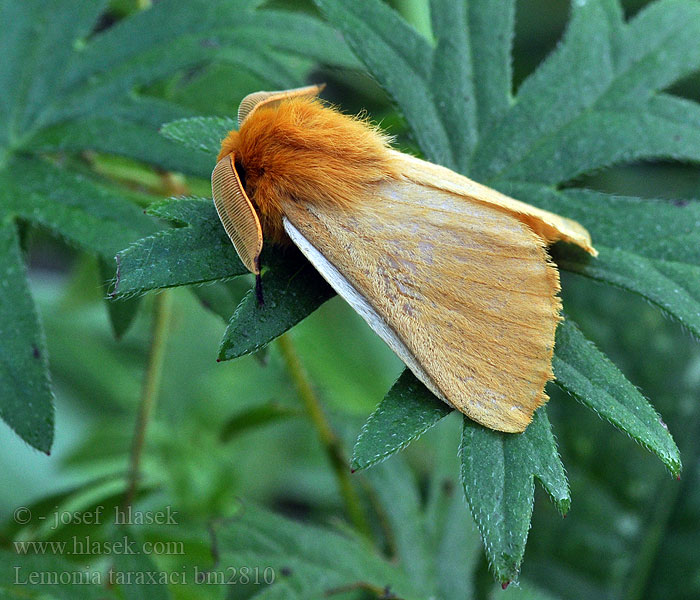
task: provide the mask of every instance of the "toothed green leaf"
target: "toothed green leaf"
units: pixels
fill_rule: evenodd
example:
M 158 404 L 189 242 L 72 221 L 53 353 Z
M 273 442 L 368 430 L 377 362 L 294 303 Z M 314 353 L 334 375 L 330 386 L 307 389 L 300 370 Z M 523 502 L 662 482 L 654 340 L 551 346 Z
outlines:
M 255 290 L 251 289 L 241 301 L 230 320 L 220 346 L 219 353 L 219 360 L 229 360 L 257 351 L 298 323 L 335 294 L 315 269 L 295 251 L 291 251 L 286 255 L 275 259 L 261 278 L 263 302 L 261 306 L 256 296 Z
M 535 413 L 532 422 L 523 434 L 506 434 L 487 429 L 465 418 L 460 452 L 462 460 L 462 481 L 472 514 L 482 534 L 487 556 L 497 579 L 503 583 L 509 583 L 517 579 L 524 552 L 533 507 L 535 478 L 541 483 L 562 514 L 566 514 L 571 503 L 567 478 L 556 448 L 550 424 L 543 408 Z
M 26 274 L 15 228 L 9 221 L 0 219 L 0 338 L 2 342 L 0 348 L 0 417 L 28 444 L 48 454 L 52 447 L 54 419 L 53 397 L 47 372 L 47 352 L 37 313 L 27 285 Z

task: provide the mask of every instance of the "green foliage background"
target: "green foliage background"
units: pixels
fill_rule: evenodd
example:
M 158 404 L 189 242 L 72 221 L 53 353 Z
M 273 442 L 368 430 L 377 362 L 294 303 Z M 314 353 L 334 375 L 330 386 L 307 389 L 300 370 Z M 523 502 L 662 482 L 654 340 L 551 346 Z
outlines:
M 698 83 L 700 10 L 692 0 L 655 2 L 625 27 L 613 0 L 575 2 L 572 9 L 547 2 L 435 2 L 432 28 L 426 1 L 394 2 L 404 21 L 379 0 L 298 2 L 166 1 L 143 12 L 140 2 L 0 1 L 0 83 L 0 271 L 0 414 L 8 425 L 0 438 L 1 593 L 7 597 L 61 597 L 260 598 L 370 597 L 693 598 L 700 594 L 700 571 L 695 556 L 700 537 L 700 352 L 690 336 L 700 333 L 699 214 L 700 87 Z M 561 268 L 567 322 L 558 332 L 555 370 L 561 386 L 583 404 L 551 386 L 552 400 L 523 436 L 501 436 L 466 423 L 424 395 L 396 358 L 296 255 L 267 254 L 266 308 L 257 310 L 237 258 L 221 232 L 208 199 L 207 178 L 220 134 L 231 128 L 239 99 L 255 89 L 290 87 L 306 80 L 329 82 L 326 96 L 349 112 L 365 108 L 397 137 L 399 146 L 465 173 L 524 200 L 581 220 L 591 229 L 602 258 L 592 262 L 564 247 L 552 251 Z M 156 409 L 149 423 L 136 508 L 177 510 L 177 525 L 122 528 L 74 523 L 51 528 L 53 515 L 117 505 L 126 493 L 129 455 L 144 377 L 153 376 L 153 330 L 165 349 Z M 120 539 L 184 542 L 185 554 L 17 554 L 16 540 L 69 541 L 89 535 L 100 542 Z M 19 572 L 94 571 L 184 573 L 186 583 L 113 586 L 16 585 Z M 253 585 L 238 574 L 235 585 L 197 585 L 194 569 L 226 572 L 226 566 L 274 569 L 275 585 Z M 300 359 L 332 429 L 333 445 L 310 415 L 290 357 Z M 334 476 L 362 427 L 352 462 L 358 473 L 345 481 Z M 119 300 L 107 297 L 116 252 L 120 252 Z M 519 585 L 502 592 L 497 584 L 518 578 L 531 516 L 533 492 L 537 496 Z M 214 283 L 138 297 L 138 291 L 222 280 Z M 582 406 L 587 405 L 657 455 L 650 454 Z M 516 24 L 512 65 L 505 51 L 512 21 Z M 13 511 L 23 505 L 32 511 L 29 523 L 18 523 Z M 532 486 L 536 476 L 566 519 Z M 529 78 L 560 40 L 570 16 L 569 32 L 557 51 Z M 259 348 L 302 319 L 281 343 Z M 626 17 L 633 18 L 643 3 L 626 2 Z M 508 98 L 511 67 L 518 102 Z M 375 465 L 418 437 L 402 454 Z M 471 99 L 469 115 L 454 98 Z M 641 393 L 663 417 L 675 442 Z M 362 61 L 385 90 L 363 73 Z M 362 424 L 391 387 L 379 410 Z M 184 192 L 191 199 L 161 200 Z M 163 327 L 152 330 L 154 312 Z M 347 46 L 324 18 L 343 33 Z

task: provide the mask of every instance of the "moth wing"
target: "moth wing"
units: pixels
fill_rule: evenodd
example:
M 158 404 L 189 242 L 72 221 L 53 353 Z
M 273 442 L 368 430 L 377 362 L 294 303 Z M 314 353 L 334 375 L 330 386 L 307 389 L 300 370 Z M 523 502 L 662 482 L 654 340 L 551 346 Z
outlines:
M 511 198 L 448 169 L 396 151 L 391 151 L 405 177 L 418 184 L 469 197 L 476 201 L 493 206 L 514 215 L 549 244 L 560 240 L 575 244 L 593 256 L 599 254 L 592 245 L 589 232 L 581 225 L 575 221 Z
M 551 361 L 560 308 L 558 271 L 548 258 L 543 240 L 518 218 L 500 208 L 453 193 L 398 178 L 378 185 L 376 192 L 358 200 L 351 210 L 295 202 L 285 205 L 285 229 L 295 243 L 341 296 L 345 298 L 433 393 L 474 420 L 493 429 L 510 432 L 524 431 L 533 414 L 547 399 L 543 386 L 552 378 Z

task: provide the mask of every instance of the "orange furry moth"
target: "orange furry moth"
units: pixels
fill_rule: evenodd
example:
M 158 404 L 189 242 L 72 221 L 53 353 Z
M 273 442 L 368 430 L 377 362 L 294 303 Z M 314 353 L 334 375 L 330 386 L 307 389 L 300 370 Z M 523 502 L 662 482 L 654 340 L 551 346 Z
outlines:
M 252 93 L 242 101 L 238 114 L 239 127 L 224 139 L 212 177 L 213 199 L 224 227 L 245 266 L 259 277 L 263 239 L 276 243 L 294 243 L 322 275 L 438 398 L 485 426 L 503 432 L 523 432 L 536 409 L 546 402 L 545 383 L 553 378 L 552 361 L 555 333 L 560 318 L 559 275 L 545 247 L 558 240 L 574 243 L 595 256 L 588 232 L 578 223 L 518 201 L 446 169 L 391 149 L 387 137 L 362 119 L 346 116 L 315 98 L 323 87 L 310 86 L 289 91 Z

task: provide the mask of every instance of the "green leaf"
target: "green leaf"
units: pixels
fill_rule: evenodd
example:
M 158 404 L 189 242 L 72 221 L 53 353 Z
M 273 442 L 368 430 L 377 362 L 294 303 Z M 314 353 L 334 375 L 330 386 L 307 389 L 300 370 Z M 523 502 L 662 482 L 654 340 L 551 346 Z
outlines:
M 219 360 L 228 360 L 257 351 L 302 320 L 327 300 L 334 296 L 335 292 L 325 282 L 318 272 L 297 251 L 291 250 L 281 258 L 275 259 L 261 279 L 264 304 L 259 306 L 253 289 L 244 297 L 230 320 L 220 346 Z M 265 255 L 263 255 L 263 268 L 265 264 Z
M 297 86 L 302 76 L 285 61 L 282 56 L 278 57 L 271 49 L 264 53 L 260 52 L 259 39 L 246 29 L 232 36 L 226 46 L 216 51 L 214 58 L 219 62 L 244 69 L 256 75 L 260 80 L 268 82 L 270 86 L 279 89 L 287 89 Z M 239 45 L 245 39 L 245 44 Z
M 497 5 L 482 0 L 472 1 L 431 0 L 432 23 L 436 45 L 432 52 L 432 65 L 429 90 L 449 140 L 452 164 L 441 163 L 467 174 L 472 154 L 481 134 L 509 108 L 511 95 L 510 49 L 514 19 L 514 2 L 510 0 Z
M 114 292 L 117 297 L 141 293 L 149 290 L 210 281 L 238 276 L 248 272 L 241 262 L 220 223 L 211 199 L 188 198 L 167 201 L 155 204 L 148 209 L 150 214 L 169 220 L 187 224 L 187 226 L 164 230 L 137 242 L 117 255 L 118 271 Z
M 366 482 L 371 491 L 392 556 L 390 560 L 379 554 L 360 536 L 345 527 L 343 534 L 306 523 L 298 523 L 245 503 L 239 517 L 217 535 L 222 560 L 215 569 L 225 568 L 229 564 L 269 567 L 275 570 L 276 582 L 257 597 L 272 598 L 275 587 L 283 586 L 282 598 L 323 598 L 346 591 L 365 591 L 378 597 L 472 599 L 472 574 L 481 550 L 477 530 L 458 492 L 454 474 L 456 459 L 454 451 L 445 444 L 440 444 L 439 455 L 444 458 L 428 476 L 427 502 L 423 501 L 423 490 L 416 485 L 415 475 L 399 456 L 391 464 L 379 465 L 366 473 Z M 438 519 L 432 510 L 436 505 L 442 509 Z
M 333 64 L 337 60 L 340 66 L 349 66 L 354 62 L 339 38 L 324 25 L 306 16 L 254 9 L 252 5 L 243 1 L 199 0 L 183 3 L 176 0 L 164 0 L 146 11 L 138 12 L 91 40 L 73 63 L 62 90 L 66 95 L 46 110 L 42 120 L 47 125 L 91 113 L 137 86 L 160 79 L 176 71 L 214 60 L 230 63 L 252 72 L 276 86 L 289 87 L 299 83 L 299 77 L 289 67 L 289 61 L 279 56 L 276 49 L 314 58 L 321 58 Z
M 434 515 L 426 512 L 426 528 L 432 532 L 437 541 L 434 546 L 433 554 L 436 565 L 438 597 L 449 598 L 476 598 L 474 591 L 474 571 L 483 554 L 483 549 L 478 529 L 466 508 L 463 496 L 455 482 L 444 474 L 437 478 L 440 469 L 436 469 L 436 476 L 433 483 L 433 491 L 430 499 L 434 505 L 442 507 L 441 512 Z M 457 466 L 443 459 L 451 467 L 453 473 L 457 472 Z M 450 456 L 455 456 L 454 447 L 450 446 L 449 451 Z
M 432 8 L 432 24 L 437 43 L 432 52 L 432 69 L 430 87 L 433 102 L 439 109 L 439 117 L 449 140 L 453 169 L 462 172 L 466 172 L 470 156 L 477 139 L 477 111 L 470 50 L 467 1 L 462 0 L 433 0 L 431 4 Z
M 26 273 L 18 242 L 17 234 L 13 224 L 0 218 L 0 338 L 3 342 L 0 346 L 0 417 L 28 444 L 48 454 L 53 443 L 54 420 L 53 397 L 47 373 L 47 353 L 42 331 L 26 280 Z
M 214 161 L 211 157 L 218 155 L 222 141 L 231 130 L 238 128 L 236 119 L 232 118 L 208 117 L 194 117 L 166 123 L 161 129 L 161 133 L 168 138 L 177 142 L 188 148 L 205 152 L 210 155 L 210 163 Z
M 95 112 L 85 116 L 85 118 L 95 117 L 110 118 L 136 123 L 157 129 L 166 122 L 193 116 L 192 110 L 185 106 L 157 97 L 133 94 L 129 94 L 115 102 L 102 106 Z
M 205 177 L 209 177 L 213 160 L 213 156 L 194 155 L 175 143 L 159 135 L 157 127 L 120 119 L 95 117 L 66 122 L 44 130 L 26 143 L 25 149 L 38 152 L 75 151 L 90 150 L 133 158 L 165 170 L 174 171 Z
M 655 410 L 642 395 L 594 345 L 586 339 L 573 322 L 568 319 L 558 326 L 553 365 L 557 384 L 579 401 L 594 410 L 602 417 L 626 433 L 660 458 L 675 477 L 680 474 L 681 467 L 680 453 L 667 428 Z
M 0 571 L 0 597 L 4 600 L 73 600 L 77 597 L 87 600 L 113 600 L 117 597 L 104 584 L 105 576 L 99 568 L 93 565 L 88 566 L 68 561 L 61 557 L 54 555 L 24 554 L 3 549 L 0 553 L 0 560 L 2 564 Z M 55 583 L 62 576 L 68 581 L 64 584 Z
M 15 141 L 34 121 L 61 84 L 68 64 L 74 52 L 74 42 L 88 35 L 106 4 L 105 0 L 91 2 L 69 3 L 64 0 L 51 0 L 44 2 L 37 0 L 22 2 L 3 1 L 0 5 L 0 22 L 5 25 L 0 36 L 0 52 L 3 58 L 0 68 L 0 88 L 3 92 L 0 102 L 0 139 L 14 145 Z
M 697 104 L 656 93 L 700 66 L 700 50 L 695 42 L 700 35 L 700 5 L 684 0 L 669 0 L 653 4 L 620 30 L 611 22 L 602 2 L 594 1 L 578 4 L 562 44 L 520 88 L 515 103 L 499 124 L 488 144 L 480 144 L 472 164 L 474 176 L 480 181 L 523 180 L 552 184 L 571 179 L 582 173 L 624 161 L 655 158 L 700 159 L 697 128 L 699 110 Z
M 68 75 L 55 103 L 47 109 L 43 119 L 44 124 L 51 124 L 90 113 L 136 87 L 162 78 L 181 69 L 211 60 L 220 52 L 230 59 L 235 58 L 226 51 L 238 42 L 241 48 L 241 58 L 246 49 L 251 49 L 252 40 L 245 38 L 245 32 L 236 31 L 237 22 L 246 11 L 244 2 L 231 2 L 196 0 L 186 3 L 166 0 L 145 11 L 138 12 L 93 38 L 81 51 L 70 66 Z M 256 68 L 254 56 L 249 68 Z
M 471 44 L 471 55 L 475 84 L 476 116 L 480 135 L 482 136 L 510 109 L 512 80 L 511 57 L 511 50 L 515 18 L 515 2 L 511 0 L 494 3 L 489 0 L 468 0 L 467 5 L 468 11 L 469 37 Z
M 144 545 L 144 540 L 128 527 L 120 526 L 115 528 L 111 541 L 115 548 L 128 548 L 134 552 L 116 552 L 110 574 L 109 579 L 113 586 L 120 590 L 124 600 L 170 600 L 172 596 L 168 589 L 167 582 L 180 581 L 179 579 L 172 579 L 173 573 L 165 570 L 159 570 L 152 558 L 146 551 L 140 549 L 150 547 Z
M 235 278 L 237 279 L 219 281 L 204 285 L 192 287 L 192 291 L 197 297 L 201 305 L 206 309 L 211 311 L 220 317 L 225 322 L 229 321 L 233 312 L 244 296 L 249 290 L 251 286 L 250 282 L 245 278 Z
M 600 255 L 593 259 L 574 248 L 561 245 L 553 247 L 553 255 L 560 267 L 640 294 L 678 320 L 696 335 L 700 335 L 700 240 L 700 203 L 693 202 L 680 206 L 664 201 L 612 196 L 588 190 L 571 189 L 559 191 L 532 184 L 512 183 L 500 187 L 507 193 L 543 208 L 564 214 L 581 222 L 590 232 Z
M 217 534 L 221 558 L 214 570 L 225 571 L 227 567 L 245 565 L 252 567 L 259 566 L 261 573 L 266 566 L 273 570 L 277 581 L 269 590 L 274 590 L 277 585 L 285 585 L 283 598 L 302 599 L 324 597 L 341 591 L 347 586 L 381 593 L 388 586 L 392 593 L 408 600 L 425 598 L 413 589 L 412 583 L 406 572 L 377 554 L 361 539 L 340 534 L 329 529 L 296 522 L 245 502 L 239 517 L 223 527 Z
M 230 418 L 224 425 L 221 430 L 219 438 L 224 443 L 230 441 L 240 434 L 247 432 L 252 429 L 260 427 L 282 420 L 303 415 L 300 410 L 286 406 L 276 401 L 272 401 L 264 404 L 241 411 Z
M 0 171 L 0 179 L 4 187 L 0 191 L 0 212 L 18 217 L 46 228 L 79 248 L 111 260 L 117 252 L 131 242 L 154 230 L 152 220 L 144 216 L 139 208 L 125 200 L 123 196 L 96 184 L 83 176 L 76 175 L 45 161 L 23 158 L 12 158 L 6 171 Z
M 564 127 L 554 136 L 542 141 L 515 166 L 502 175 L 506 178 L 516 180 L 540 181 L 546 184 L 570 180 L 584 173 L 622 162 L 646 159 L 700 160 L 700 108 L 697 104 L 659 95 L 645 106 L 623 110 L 616 108 L 589 112 Z
M 417 488 L 414 475 L 405 462 L 396 460 L 391 464 L 373 469 L 368 475 L 379 500 L 385 509 L 385 517 L 392 532 L 396 558 L 406 570 L 412 582 L 416 593 L 420 593 L 422 597 L 430 597 L 430 589 L 434 583 L 432 569 L 435 559 L 430 547 L 432 540 L 426 534 L 426 521 L 419 492 Z
M 600 244 L 606 247 L 618 249 L 653 259 L 682 262 L 691 265 L 700 265 L 700 202 L 677 203 L 661 200 L 646 200 L 630 197 L 612 196 L 588 190 L 571 189 L 559 191 L 536 189 L 535 194 L 522 188 L 524 196 L 533 199 L 537 198 L 539 203 L 545 206 L 562 208 L 585 225 Z
M 455 166 L 447 132 L 439 111 L 433 100 L 430 78 L 430 69 L 432 50 L 430 44 L 385 4 L 376 0 L 358 0 L 354 2 L 342 2 L 338 0 L 316 0 L 326 17 L 339 29 L 354 52 L 361 59 L 381 85 L 385 88 L 397 103 L 422 150 L 429 160 L 450 167 Z
M 456 479 L 457 463 L 454 448 L 456 429 L 442 428 L 440 433 L 448 439 L 436 441 L 436 451 L 427 481 L 427 493 L 416 485 L 416 477 L 401 456 L 389 463 L 375 466 L 365 474 L 373 489 L 373 496 L 380 507 L 393 551 L 394 559 L 409 574 L 416 592 L 420 592 L 424 598 L 473 598 L 473 571 L 482 552 L 478 530 L 465 507 Z
M 465 418 L 460 452 L 462 459 L 462 481 L 472 514 L 481 532 L 488 559 L 498 580 L 506 584 L 517 579 L 528 533 L 534 500 L 534 477 L 539 480 L 563 515 L 568 511 L 570 504 L 568 484 L 545 410 L 541 408 L 536 412 L 530 425 L 523 434 L 506 434 L 487 429 Z
M 120 339 L 127 331 L 135 318 L 141 303 L 141 298 L 117 299 L 109 297 L 110 289 L 114 282 L 115 274 L 112 264 L 100 258 L 99 263 L 99 268 L 101 283 L 110 320 L 115 338 Z
M 516 100 L 488 137 L 488 144 L 483 138 L 472 159 L 470 175 L 478 181 L 508 179 L 515 165 L 529 157 L 534 148 L 554 135 L 561 128 L 587 109 L 604 93 L 613 77 L 613 68 L 609 45 L 609 25 L 605 14 L 598 2 L 592 1 L 584 4 L 574 13 L 562 43 L 519 88 Z
M 212 159 L 201 156 L 194 157 L 179 145 L 164 139 L 158 135 L 158 129 L 165 122 L 192 116 L 189 110 L 169 102 L 154 98 L 130 96 L 121 100 L 102 105 L 88 115 L 47 127 L 27 138 L 22 147 L 26 150 L 35 152 L 76 151 L 89 149 L 107 153 L 128 156 L 163 168 L 196 174 L 208 174 Z
M 360 67 L 359 63 L 337 32 L 319 19 L 306 15 L 289 11 L 265 10 L 246 15 L 238 23 L 261 44 L 267 44 L 277 50 L 310 58 L 322 64 L 341 68 L 354 69 Z
M 137 12 L 117 25 L 92 37 L 89 42 L 74 43 L 72 26 L 84 26 L 83 21 L 91 25 L 101 10 L 102 3 L 96 2 L 76 16 L 77 9 L 47 9 L 66 17 L 43 32 L 52 50 L 31 46 L 16 48 L 18 40 L 7 35 L 9 56 L 14 48 L 28 57 L 16 58 L 43 70 L 37 72 L 27 69 L 27 94 L 36 99 L 36 108 L 11 131 L 17 147 L 30 150 L 68 149 L 73 150 L 88 148 L 125 155 L 162 167 L 203 175 L 211 168 L 203 157 L 187 162 L 182 151 L 156 135 L 157 128 L 164 122 L 188 115 L 188 111 L 160 100 L 128 96 L 136 86 L 150 83 L 184 68 L 215 60 L 234 64 L 256 73 L 274 86 L 291 87 L 300 83 L 303 75 L 296 73 L 279 50 L 300 55 L 311 66 L 310 58 L 322 59 L 331 65 L 352 66 L 357 64 L 337 34 L 326 25 L 309 16 L 273 11 L 255 11 L 249 2 L 195 0 L 187 4 L 166 0 L 148 10 Z M 29 2 L 7 18 L 20 28 L 36 22 Z M 8 95 L 7 113 L 11 111 L 10 101 L 23 102 L 23 96 Z M 10 89 L 22 90 L 22 86 L 8 85 Z M 8 79 L 20 74 L 7 72 Z M 28 39 L 37 37 L 34 29 Z
M 536 586 L 526 582 L 521 582 L 516 586 L 511 586 L 505 591 L 499 590 L 495 590 L 490 597 L 493 600 L 559 600 L 559 598 L 543 591 Z
M 355 445 L 351 465 L 354 470 L 364 469 L 382 461 L 403 449 L 450 413 L 452 409 L 433 395 L 413 374 L 410 370 L 406 369 L 364 425 Z
M 622 107 L 628 102 L 643 104 L 656 92 L 665 88 L 696 70 L 700 67 L 700 49 L 695 42 L 700 31 L 700 6 L 692 0 L 663 0 L 650 3 L 627 24 L 610 30 L 618 35 L 614 54 L 616 79 L 603 102 L 610 106 Z
M 650 259 L 622 250 L 600 246 L 600 255 L 595 262 L 582 261 L 580 256 L 563 255 L 557 258 L 563 268 L 640 294 L 678 320 L 696 335 L 700 334 L 700 268 L 677 262 Z

